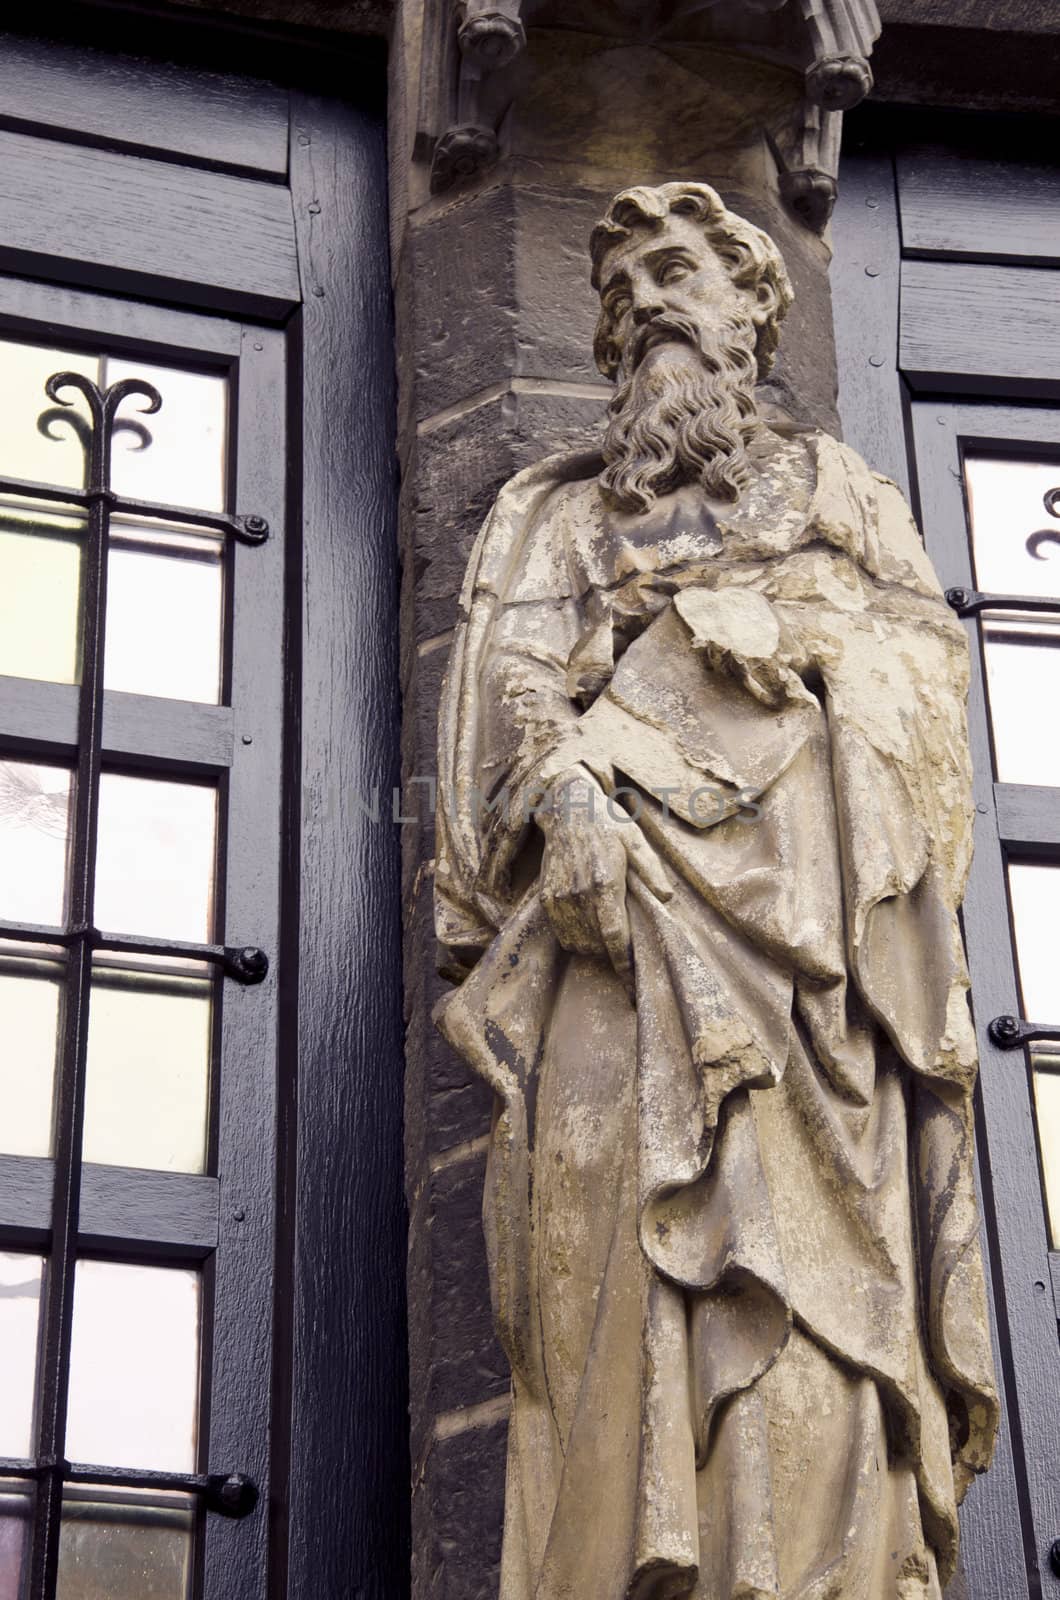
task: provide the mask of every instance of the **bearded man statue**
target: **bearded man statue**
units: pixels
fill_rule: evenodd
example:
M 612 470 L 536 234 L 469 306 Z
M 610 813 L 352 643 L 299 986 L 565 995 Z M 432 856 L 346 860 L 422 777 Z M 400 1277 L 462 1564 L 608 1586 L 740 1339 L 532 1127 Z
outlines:
M 623 191 L 592 235 L 593 280 L 601 295 L 596 361 L 618 383 L 602 453 L 554 457 L 516 476 L 501 492 L 471 558 L 442 707 L 437 926 L 455 988 L 437 1008 L 443 1034 L 497 1093 L 484 1207 L 495 1322 L 513 1371 L 501 1600 L 938 1600 L 957 1565 L 959 1500 L 990 1458 L 997 1417 L 973 1175 L 972 1091 L 977 1062 L 957 915 L 969 862 L 971 823 L 964 633 L 946 606 L 901 493 L 828 434 L 762 418 L 754 386 L 768 372 L 792 293 L 777 247 L 700 183 Z

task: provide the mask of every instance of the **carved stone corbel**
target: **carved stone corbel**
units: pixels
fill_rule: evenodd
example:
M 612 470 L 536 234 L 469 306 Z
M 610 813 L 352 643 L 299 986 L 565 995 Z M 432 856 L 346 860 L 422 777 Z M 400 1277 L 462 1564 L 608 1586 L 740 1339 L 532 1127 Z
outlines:
M 442 133 L 435 146 L 431 170 L 431 193 L 443 192 L 458 181 L 475 176 L 498 158 L 498 135 L 482 111 L 482 82 L 491 74 L 509 65 L 525 48 L 526 36 L 521 14 L 523 0 L 456 0 L 457 43 L 459 48 L 456 122 Z
M 795 112 L 766 132 L 777 163 L 780 192 L 786 204 L 805 225 L 819 232 L 826 226 L 835 203 L 842 113 L 859 103 L 873 88 L 869 57 L 881 29 L 876 0 L 743 0 L 744 22 L 719 0 L 652 0 L 637 19 L 639 36 L 673 42 L 685 37 L 784 62 L 804 76 L 804 94 Z M 431 152 L 430 191 L 437 194 L 484 171 L 498 156 L 499 108 L 515 87 L 491 81 L 513 63 L 525 49 L 528 16 L 548 27 L 577 27 L 578 4 L 572 0 L 432 0 L 436 60 L 425 50 L 421 128 Z
M 812 58 L 805 70 L 805 98 L 788 127 L 768 135 L 777 164 L 780 195 L 789 209 L 815 232 L 822 232 L 828 223 L 836 201 L 843 112 L 856 106 L 870 91 L 874 82 L 868 59 L 881 27 L 875 0 L 796 0 L 807 31 Z
M 807 98 L 802 104 L 796 117 L 782 139 L 769 138 L 777 164 L 780 195 L 787 207 L 814 232 L 822 232 L 831 217 L 837 196 L 837 180 L 843 113 L 824 109 Z
M 813 58 L 805 73 L 807 97 L 828 112 L 851 109 L 870 92 L 874 82 L 868 60 L 873 46 L 879 36 L 881 25 L 875 0 L 798 0 L 809 37 Z

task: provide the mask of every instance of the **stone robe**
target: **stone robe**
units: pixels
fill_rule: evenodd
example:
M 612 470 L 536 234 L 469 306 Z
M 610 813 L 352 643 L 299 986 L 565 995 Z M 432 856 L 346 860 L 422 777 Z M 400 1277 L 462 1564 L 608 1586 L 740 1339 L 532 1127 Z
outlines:
M 957 1505 L 972 1475 L 988 1465 L 997 1417 L 974 1189 L 971 1096 L 976 1065 L 957 915 L 971 850 L 964 636 L 944 602 L 901 494 L 828 435 L 771 437 L 754 486 L 736 508 L 709 507 L 698 490 L 682 489 L 641 518 L 608 513 L 596 485 L 599 457 L 554 458 L 517 476 L 500 495 L 472 557 L 442 706 L 437 926 L 457 988 L 437 1009 L 442 1032 L 497 1092 L 484 1209 L 495 1322 L 513 1371 L 501 1600 L 905 1600 L 938 1596 L 957 1564 Z M 629 813 L 665 864 L 675 892 L 665 903 L 629 874 L 636 1005 L 605 961 L 562 951 L 538 896 L 541 836 L 527 817 L 536 794 L 572 766 L 594 776 L 617 818 Z

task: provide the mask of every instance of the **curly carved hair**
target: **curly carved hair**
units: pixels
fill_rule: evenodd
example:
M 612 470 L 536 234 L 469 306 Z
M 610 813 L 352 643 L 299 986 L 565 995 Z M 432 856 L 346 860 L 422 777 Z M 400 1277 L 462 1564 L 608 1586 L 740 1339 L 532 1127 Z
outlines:
M 759 377 L 764 378 L 771 368 L 779 340 L 780 323 L 795 298 L 784 262 L 773 240 L 760 228 L 728 210 L 716 191 L 705 183 L 673 182 L 655 188 L 640 186 L 621 191 L 611 202 L 603 219 L 594 227 L 590 239 L 593 288 L 600 289 L 602 261 L 610 249 L 632 236 L 635 229 L 661 230 L 671 212 L 688 216 L 698 222 L 714 251 L 736 285 L 756 291 L 763 281 L 773 290 L 774 306 L 759 329 L 756 350 Z M 609 315 L 602 310 L 594 337 L 594 356 L 599 370 L 610 379 L 616 375 L 619 363 Z

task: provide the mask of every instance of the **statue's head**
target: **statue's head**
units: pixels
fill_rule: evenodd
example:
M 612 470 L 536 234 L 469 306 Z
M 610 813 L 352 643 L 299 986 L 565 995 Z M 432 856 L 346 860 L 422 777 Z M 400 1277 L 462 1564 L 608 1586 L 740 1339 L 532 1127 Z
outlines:
M 772 367 L 781 320 L 794 298 L 784 263 L 773 241 L 760 229 L 729 211 L 713 189 L 700 183 L 670 183 L 657 188 L 631 188 L 617 195 L 591 236 L 592 280 L 602 299 L 593 352 L 601 372 L 619 381 L 604 453 L 608 466 L 601 480 L 606 493 L 622 510 L 646 510 L 659 494 L 696 478 L 717 498 L 735 499 L 749 477 L 746 443 L 758 424 L 753 387 Z

